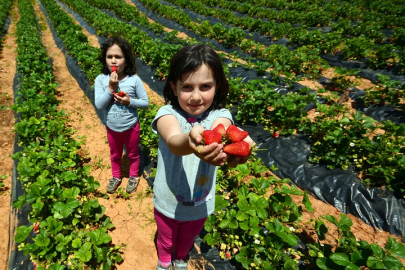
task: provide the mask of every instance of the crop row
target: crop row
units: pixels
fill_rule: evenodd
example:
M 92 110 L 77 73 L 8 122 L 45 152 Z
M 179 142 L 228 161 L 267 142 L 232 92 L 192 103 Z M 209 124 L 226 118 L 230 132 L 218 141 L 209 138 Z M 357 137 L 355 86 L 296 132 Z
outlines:
M 273 62 L 277 61 L 277 57 L 272 57 L 273 46 L 280 47 L 286 46 L 274 44 L 267 47 L 263 43 L 254 41 L 253 37 L 246 34 L 242 29 L 248 29 L 251 33 L 257 32 L 270 38 L 275 41 L 288 37 L 288 44 L 291 48 L 294 44 L 299 46 L 297 50 L 303 50 L 308 57 L 305 62 L 305 56 L 287 49 L 277 48 L 283 53 L 278 58 L 286 58 L 291 61 L 291 55 L 303 59 L 302 63 L 308 65 L 316 59 L 325 54 L 337 54 L 344 59 L 366 60 L 368 67 L 376 69 L 397 68 L 402 75 L 404 71 L 403 61 L 404 53 L 404 28 L 400 27 L 394 28 L 392 37 L 388 37 L 382 33 L 381 27 L 376 23 L 371 24 L 367 21 L 358 21 L 355 25 L 349 20 L 342 19 L 332 24 L 331 30 L 312 29 L 306 25 L 294 26 L 287 22 L 278 23 L 280 19 L 272 18 L 263 21 L 262 18 L 241 17 L 228 10 L 207 7 L 200 1 L 170 0 L 170 2 L 183 8 L 188 8 L 203 15 L 218 18 L 225 22 L 236 27 L 226 27 L 220 23 L 211 24 L 207 19 L 197 24 L 182 10 L 178 10 L 174 7 L 167 5 L 155 0 L 140 0 L 144 5 L 153 11 L 161 14 L 162 16 L 176 20 L 180 24 L 203 36 L 212 38 L 224 43 L 229 46 L 239 46 L 242 51 L 252 54 L 256 57 L 262 57 L 269 63 L 269 67 L 279 68 L 285 74 L 293 72 L 316 78 L 319 73 L 316 68 L 323 65 L 318 59 L 318 66 L 310 66 L 303 69 L 294 66 L 290 67 L 284 67 L 274 66 Z M 294 10 L 287 9 L 284 11 L 290 14 L 289 18 L 301 18 L 309 14 L 314 15 L 310 12 L 294 12 Z M 320 16 L 309 16 L 314 19 Z M 256 6 L 251 6 L 251 9 L 256 9 Z M 335 2 L 330 5 L 336 7 Z M 320 7 L 315 13 L 321 11 Z M 398 16 L 398 20 L 404 17 Z M 395 24 L 390 27 L 398 26 Z M 272 12 L 281 13 L 276 11 Z
M 109 218 L 104 215 L 105 207 L 101 206 L 94 194 L 100 184 L 89 174 L 90 168 L 84 164 L 84 158 L 80 153 L 82 142 L 72 138 L 73 131 L 66 126 L 67 117 L 64 113 L 57 110 L 58 101 L 56 97 L 57 86 L 52 71 L 51 60 L 42 42 L 40 30 L 31 0 L 18 0 L 20 19 L 17 25 L 17 72 L 18 82 L 15 103 L 12 108 L 16 113 L 19 119 L 15 126 L 19 146 L 22 150 L 11 155 L 17 162 L 18 178 L 25 192 L 13 203 L 15 207 L 21 208 L 25 205 L 31 205 L 28 220 L 32 225 L 22 225 L 16 229 L 15 241 L 21 243 L 18 247 L 25 255 L 29 254 L 31 260 L 37 264 L 37 269 L 63 269 L 68 266 L 74 269 L 82 268 L 86 265 L 95 269 L 101 266 L 106 270 L 121 260 L 118 247 L 111 245 L 111 238 L 107 231 L 114 227 Z
M 11 9 L 12 5 L 12 1 L 10 0 L 4 0 L 0 1 L 0 51 L 1 53 L 2 43 L 3 37 L 6 29 L 5 25 L 6 27 L 7 18 Z

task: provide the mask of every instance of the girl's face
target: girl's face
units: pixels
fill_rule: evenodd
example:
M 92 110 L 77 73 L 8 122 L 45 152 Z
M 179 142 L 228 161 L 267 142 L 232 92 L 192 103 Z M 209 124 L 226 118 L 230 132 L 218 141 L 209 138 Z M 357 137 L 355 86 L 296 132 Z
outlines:
M 178 80 L 176 83 L 170 82 L 170 85 L 173 91 L 175 96 L 177 96 L 179 104 L 182 109 L 188 113 L 192 115 L 198 115 L 202 113 L 208 109 L 211 105 L 214 99 L 217 87 L 214 77 L 211 71 L 207 65 L 203 64 L 202 66 L 198 68 L 194 73 L 188 73 L 183 75 L 183 81 Z
M 106 56 L 106 62 L 107 66 L 111 73 L 112 66 L 116 66 L 117 68 L 117 73 L 120 79 L 122 76 L 126 76 L 124 74 L 125 65 L 126 66 L 124 54 L 121 49 L 117 44 L 113 45 L 107 49 Z

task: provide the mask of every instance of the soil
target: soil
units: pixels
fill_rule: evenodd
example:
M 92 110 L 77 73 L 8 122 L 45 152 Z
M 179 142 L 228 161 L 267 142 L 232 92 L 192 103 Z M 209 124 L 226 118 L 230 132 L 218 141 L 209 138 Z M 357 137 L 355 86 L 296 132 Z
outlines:
M 99 198 L 100 203 L 106 207 L 106 215 L 110 217 L 116 227 L 110 233 L 114 245 L 125 245 L 122 256 L 124 261 L 117 266 L 117 270 L 148 269 L 156 269 L 157 253 L 155 244 L 156 226 L 154 222 L 152 196 L 146 179 L 142 177 L 137 190 L 126 199 L 118 193 L 109 195 L 107 199 Z M 108 180 L 111 176 L 109 157 L 109 149 L 106 138 L 106 132 L 105 128 L 97 116 L 94 108 L 67 69 L 64 54 L 56 45 L 49 28 L 43 29 L 43 42 L 49 54 L 54 60 L 54 73 L 56 81 L 59 85 L 58 92 L 58 97 L 61 101 L 60 108 L 68 114 L 69 120 L 68 124 L 76 131 L 75 138 L 85 138 L 84 151 L 90 159 L 93 169 L 91 173 L 101 184 L 100 191 L 105 193 Z M 0 216 L 8 217 L 12 208 L 10 199 L 13 161 L 10 156 L 13 152 L 15 134 L 12 127 L 15 123 L 14 114 L 10 107 L 13 103 L 13 81 L 16 70 L 16 24 L 19 18 L 18 10 L 14 9 L 11 14 L 12 21 L 3 42 L 4 46 L 0 56 L 0 176 L 3 180 L 4 186 L 0 190 Z M 389 236 L 394 237 L 400 242 L 399 238 L 379 230 L 375 230 L 356 217 L 349 215 L 353 222 L 352 231 L 358 239 L 384 246 Z M 314 233 L 306 226 L 311 220 L 323 215 L 333 215 L 338 218 L 341 213 L 334 207 L 314 198 L 310 197 L 315 213 L 304 213 L 303 228 L 309 236 Z M 0 265 L 6 266 L 0 269 L 8 269 L 7 262 L 9 251 L 9 238 L 13 237 L 10 233 L 10 222 L 9 218 L 0 219 Z M 190 262 L 189 269 L 204 269 L 209 263 L 200 258 L 195 258 Z M 152 103 L 163 104 L 163 99 L 145 84 L 147 91 Z M 121 187 L 124 191 L 128 178 L 128 161 L 124 155 L 123 172 L 124 179 Z M 40 22 L 46 25 L 44 15 L 36 4 L 35 9 Z M 93 46 L 99 46 L 97 39 L 83 29 Z M 304 85 L 315 88 L 316 82 L 306 81 Z M 332 233 L 327 239 L 330 243 L 334 242 L 335 237 Z

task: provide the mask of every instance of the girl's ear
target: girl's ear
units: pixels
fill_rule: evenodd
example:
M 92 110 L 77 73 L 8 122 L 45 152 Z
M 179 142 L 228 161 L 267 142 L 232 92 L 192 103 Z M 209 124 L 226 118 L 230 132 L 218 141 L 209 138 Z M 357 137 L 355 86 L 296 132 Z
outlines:
M 170 86 L 175 96 L 177 96 L 177 93 L 176 88 L 173 82 L 172 81 L 168 82 L 170 83 Z

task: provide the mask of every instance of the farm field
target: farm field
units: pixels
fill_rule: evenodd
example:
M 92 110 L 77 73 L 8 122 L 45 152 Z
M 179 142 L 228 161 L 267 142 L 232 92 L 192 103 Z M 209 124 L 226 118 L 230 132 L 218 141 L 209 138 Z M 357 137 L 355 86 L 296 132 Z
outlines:
M 1 213 L 4 217 L 1 224 L 0 264 L 11 270 L 10 260 L 31 270 L 30 258 L 17 252 L 15 239 L 22 240 L 35 236 L 36 245 L 28 244 L 21 248 L 31 255 L 38 264 L 37 269 L 61 269 L 66 264 L 75 269 L 96 269 L 104 264 L 105 269 L 155 269 L 157 260 L 151 184 L 154 178 L 151 170 L 156 153 L 156 139 L 149 127 L 154 114 L 163 103 L 161 93 L 171 55 L 180 47 L 190 43 L 207 42 L 223 55 L 232 88 L 228 104 L 239 126 L 246 128 L 258 142 L 274 155 L 257 152 L 262 159 L 232 170 L 224 166 L 218 178 L 218 212 L 207 221 L 204 243 L 197 241 L 191 254 L 189 269 L 292 269 L 298 269 L 298 265 L 312 269 L 396 269 L 403 269 L 405 253 L 401 231 L 404 227 L 404 161 L 402 148 L 405 131 L 402 120 L 404 81 L 403 46 L 405 21 L 396 18 L 405 13 L 404 7 L 394 12 L 390 4 L 383 5 L 389 12 L 371 5 L 370 10 L 363 9 L 359 0 L 351 14 L 345 14 L 341 8 L 337 12 L 342 19 L 337 22 L 336 17 L 328 15 L 332 7 L 319 0 L 323 21 L 311 22 L 308 15 L 301 24 L 293 20 L 308 3 L 300 0 L 296 6 L 288 1 L 274 1 L 278 6 L 266 6 L 263 1 L 245 1 L 236 6 L 230 1 L 78 1 L 74 0 L 56 1 L 2 0 L 1 4 L 8 13 L 1 42 L 0 69 L 0 129 L 1 133 L 0 186 Z M 144 174 L 136 193 L 127 195 L 124 186 L 111 196 L 105 192 L 110 177 L 109 154 L 105 129 L 92 104 L 92 83 L 101 70 L 97 58 L 100 41 L 110 35 L 123 35 L 133 43 L 139 57 L 139 75 L 144 82 L 152 106 L 143 112 L 142 141 Z M 287 152 L 288 142 L 307 136 L 312 153 L 306 157 L 306 164 L 332 172 L 342 172 L 358 179 L 355 185 L 374 191 L 396 210 L 387 213 L 400 221 L 359 218 L 345 205 L 348 215 L 341 215 L 343 210 L 328 200 L 324 190 L 315 191 L 299 185 L 307 178 L 293 177 L 300 170 L 290 173 L 279 160 L 278 152 Z M 382 26 L 372 25 L 380 35 L 358 35 L 347 26 L 356 17 L 364 33 L 374 33 L 367 27 L 374 13 L 387 14 Z M 331 34 L 351 36 L 350 42 L 331 42 Z M 23 193 L 14 178 L 20 179 L 29 196 L 17 197 Z M 369 49 L 361 51 L 355 43 L 369 43 Z M 272 10 L 284 14 L 273 22 Z M 39 234 L 32 232 L 35 221 L 40 223 Z M 311 41 L 305 29 L 310 29 L 317 39 Z M 124 185 L 128 177 L 128 168 L 123 166 Z M 266 22 L 267 30 L 259 28 L 257 21 Z M 26 203 L 32 205 L 28 223 Z M 209 243 L 214 246 L 213 255 L 208 256 Z M 55 188 L 47 189 L 55 179 L 59 181 Z M 13 198 L 21 210 L 10 207 Z M 380 47 L 388 47 L 391 53 L 387 56 Z M 62 200 L 58 206 L 52 205 L 59 196 Z M 342 186 L 336 173 L 337 189 Z M 323 41 L 320 28 L 326 32 Z M 286 7 L 295 12 L 288 15 Z M 14 143 L 18 134 L 18 148 Z

